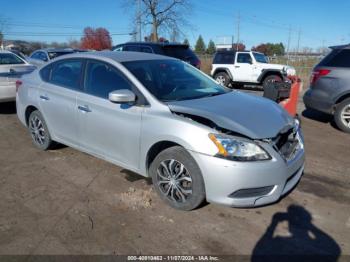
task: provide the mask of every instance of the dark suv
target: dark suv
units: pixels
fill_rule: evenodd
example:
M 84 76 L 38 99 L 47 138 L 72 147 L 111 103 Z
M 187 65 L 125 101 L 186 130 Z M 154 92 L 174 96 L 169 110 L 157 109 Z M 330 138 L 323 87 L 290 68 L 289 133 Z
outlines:
M 350 133 L 350 45 L 340 46 L 331 47 L 332 50 L 330 54 L 325 57 L 313 70 L 310 87 L 304 95 L 304 101 L 306 108 L 314 109 L 323 112 L 334 115 L 335 122 L 339 128 L 345 132 Z
M 141 42 L 127 42 L 129 43 L 121 44 L 116 46 L 111 50 L 116 51 L 131 51 L 138 52 L 153 53 L 167 56 L 177 58 L 186 62 L 200 69 L 201 63 L 199 59 L 191 49 L 188 45 L 175 43 L 163 43 Z

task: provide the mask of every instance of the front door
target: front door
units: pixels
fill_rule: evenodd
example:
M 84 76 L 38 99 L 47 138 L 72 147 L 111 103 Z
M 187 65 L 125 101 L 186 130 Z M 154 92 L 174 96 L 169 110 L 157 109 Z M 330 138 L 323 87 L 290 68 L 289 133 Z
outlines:
M 236 61 L 234 65 L 234 81 L 239 82 L 253 82 L 253 77 L 254 73 L 253 66 L 253 60 L 250 54 L 248 53 L 242 53 L 238 52 L 236 56 Z
M 95 60 L 88 60 L 86 64 L 84 87 L 84 92 L 78 96 L 77 103 L 79 126 L 79 134 L 83 148 L 89 152 L 121 164 L 135 170 L 139 168 L 139 158 L 140 136 L 143 107 L 131 105 L 113 103 L 108 100 L 108 96 L 110 92 L 120 89 L 127 89 L 132 90 L 132 85 L 122 73 L 112 65 Z

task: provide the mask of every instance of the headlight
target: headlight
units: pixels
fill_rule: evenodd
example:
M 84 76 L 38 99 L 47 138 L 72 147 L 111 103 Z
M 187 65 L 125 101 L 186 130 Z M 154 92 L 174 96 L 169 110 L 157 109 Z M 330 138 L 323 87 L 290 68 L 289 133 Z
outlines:
M 217 157 L 225 158 L 230 160 L 239 161 L 255 161 L 270 160 L 271 158 L 269 154 L 262 148 L 258 145 L 253 142 L 248 142 L 240 139 L 227 136 L 223 135 L 214 134 L 210 134 L 209 137 L 214 143 L 218 149 Z

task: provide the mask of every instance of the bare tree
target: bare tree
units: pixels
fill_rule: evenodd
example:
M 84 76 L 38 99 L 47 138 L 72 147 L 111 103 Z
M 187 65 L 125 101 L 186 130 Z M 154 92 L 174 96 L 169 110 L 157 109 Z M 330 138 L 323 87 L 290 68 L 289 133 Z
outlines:
M 140 21 L 143 26 L 151 26 L 151 42 L 157 42 L 159 38 L 160 31 L 166 31 L 173 35 L 175 31 L 178 34 L 183 34 L 182 28 L 189 25 L 189 24 L 186 18 L 191 10 L 191 6 L 188 0 L 125 0 L 126 6 L 134 6 L 139 9 L 136 16 L 136 20 Z

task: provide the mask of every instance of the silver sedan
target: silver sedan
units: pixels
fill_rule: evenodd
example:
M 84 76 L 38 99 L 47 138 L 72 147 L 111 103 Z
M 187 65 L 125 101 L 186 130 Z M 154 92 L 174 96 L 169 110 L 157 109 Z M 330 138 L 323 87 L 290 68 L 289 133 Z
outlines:
M 204 201 L 236 207 L 255 207 L 275 202 L 293 189 L 300 179 L 304 170 L 304 145 L 302 132 L 298 122 L 289 116 L 286 111 L 271 101 L 225 88 L 197 69 L 177 59 L 151 54 L 128 52 L 96 52 L 65 56 L 45 65 L 23 79 L 23 84 L 19 89 L 17 95 L 17 113 L 20 120 L 28 129 L 35 146 L 43 150 L 50 148 L 55 142 L 59 142 L 108 161 L 147 177 L 151 177 L 156 191 L 163 200 L 173 207 L 182 210 L 191 210 L 197 207 Z
M 21 82 L 17 82 L 23 74 L 26 74 L 31 72 L 36 68 L 29 64 L 23 59 L 17 55 L 9 51 L 0 51 L 0 102 L 14 101 L 16 96 L 16 81 L 18 86 Z

